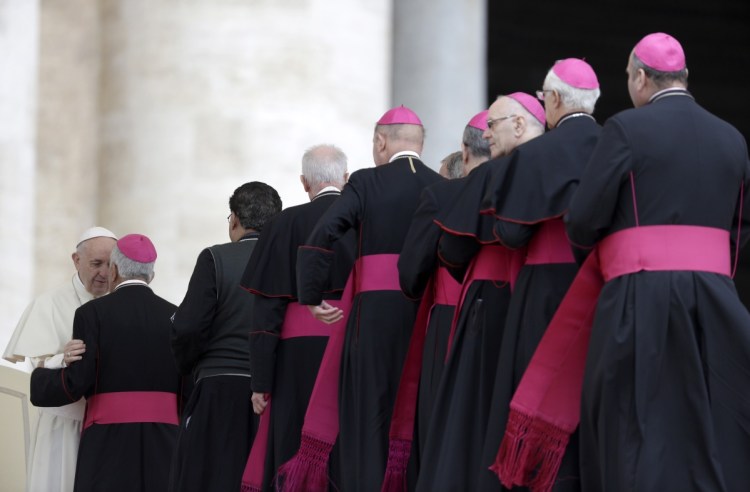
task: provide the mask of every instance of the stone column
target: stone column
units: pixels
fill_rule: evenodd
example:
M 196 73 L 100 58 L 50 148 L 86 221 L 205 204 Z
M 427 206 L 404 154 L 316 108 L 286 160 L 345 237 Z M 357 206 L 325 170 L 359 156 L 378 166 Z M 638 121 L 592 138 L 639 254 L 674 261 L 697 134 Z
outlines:
M 98 160 L 100 41 L 98 0 L 41 1 L 39 43 L 37 154 L 37 179 L 35 239 L 36 292 L 47 290 L 68 279 L 74 271 L 71 255 L 81 232 L 94 225 L 110 226 L 99 221 L 98 206 L 100 198 Z
M 448 154 L 460 149 L 462 130 L 473 115 L 486 108 L 486 0 L 394 0 L 393 71 L 393 105 L 403 104 L 410 107 L 420 116 L 427 131 L 423 158 L 428 165 L 438 170 L 440 160 Z
M 204 0 L 182 1 L 102 0 L 103 37 L 101 166 L 101 219 L 120 233 L 140 232 L 152 237 L 158 252 L 154 290 L 174 303 L 181 302 L 198 253 L 206 246 L 227 241 L 228 198 L 235 188 L 247 181 L 261 180 L 277 188 L 286 207 L 308 201 L 299 181 L 301 155 L 307 147 L 320 143 L 336 143 L 349 155 L 351 170 L 372 165 L 371 146 L 373 123 L 387 109 L 390 74 L 390 0 L 351 2 L 344 0 L 258 0 L 251 2 Z
M 5 346 L 33 290 L 33 275 L 34 267 L 33 248 L 34 242 L 35 142 L 38 34 L 39 5 L 37 0 L 1 0 L 0 5 L 0 83 L 0 256 L 3 260 L 3 268 L 0 277 L 0 352 L 4 351 Z

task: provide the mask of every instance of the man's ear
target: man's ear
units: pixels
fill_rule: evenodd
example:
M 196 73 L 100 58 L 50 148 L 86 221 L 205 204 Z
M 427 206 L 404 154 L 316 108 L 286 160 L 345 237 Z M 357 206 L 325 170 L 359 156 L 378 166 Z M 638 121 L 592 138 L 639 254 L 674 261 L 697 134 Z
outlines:
M 307 182 L 304 176 L 305 175 L 300 175 L 300 181 L 303 186 L 303 188 L 306 193 L 310 191 L 310 187 Z
M 525 116 L 519 114 L 514 120 L 514 132 L 517 138 L 518 137 L 522 136 L 525 132 L 527 124 Z
M 557 91 L 558 90 L 553 90 L 551 94 L 553 99 L 552 102 L 554 108 L 558 108 L 560 107 L 562 103 L 562 99 L 560 95 Z
M 647 80 L 646 74 L 643 68 L 638 68 L 636 72 L 636 78 L 635 83 L 637 90 L 641 90 L 645 87 Z
M 375 141 L 376 149 L 381 152 L 385 150 L 386 144 L 386 140 L 384 135 L 376 131 L 375 136 Z
M 80 256 L 77 252 L 73 252 L 75 253 L 72 253 L 71 258 L 74 264 L 74 267 L 78 270 L 80 262 Z

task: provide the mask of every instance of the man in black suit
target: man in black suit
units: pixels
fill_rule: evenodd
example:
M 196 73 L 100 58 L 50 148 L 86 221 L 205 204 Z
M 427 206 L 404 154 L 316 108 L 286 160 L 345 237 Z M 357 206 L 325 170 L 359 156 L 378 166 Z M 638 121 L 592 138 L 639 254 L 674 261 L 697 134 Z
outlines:
M 229 199 L 228 232 L 231 242 L 205 248 L 199 255 L 184 299 L 174 314 L 171 341 L 174 358 L 181 373 L 193 377 L 195 385 L 185 409 L 172 468 L 170 490 L 177 492 L 239 490 L 241 477 L 257 427 L 250 400 L 251 378 L 247 341 L 253 310 L 252 298 L 239 286 L 242 273 L 268 220 L 281 210 L 282 203 L 276 189 L 262 182 L 253 181 L 238 187 Z

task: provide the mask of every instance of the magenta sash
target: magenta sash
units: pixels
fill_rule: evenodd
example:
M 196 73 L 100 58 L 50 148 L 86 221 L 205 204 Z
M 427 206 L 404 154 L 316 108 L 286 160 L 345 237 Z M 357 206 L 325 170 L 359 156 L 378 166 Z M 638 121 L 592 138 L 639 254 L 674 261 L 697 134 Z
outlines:
M 282 326 L 280 338 L 285 339 L 310 336 L 322 336 L 329 337 L 332 330 L 331 326 L 316 319 L 311 315 L 309 308 L 305 305 L 301 305 L 296 301 L 287 305 L 284 321 Z M 336 307 L 341 307 L 341 302 L 338 300 L 326 300 L 327 303 Z
M 267 450 L 270 426 L 272 402 L 269 398 L 265 411 L 260 417 L 259 427 L 253 442 L 243 474 L 241 492 L 261 492 L 264 480 L 264 468 Z M 297 302 L 291 302 L 287 305 L 280 336 L 282 340 L 300 337 L 313 336 L 329 336 L 332 330 L 331 326 L 314 318 L 307 305 L 302 305 Z M 342 304 L 339 300 L 326 300 L 327 303 L 340 308 Z
M 665 225 L 638 227 L 619 231 L 602 240 L 587 258 L 550 323 L 530 363 L 510 404 L 510 411 L 505 434 L 492 468 L 506 487 L 527 486 L 534 492 L 545 492 L 552 489 L 570 434 L 577 428 L 580 418 L 580 403 L 586 355 L 599 293 L 606 282 L 619 276 L 645 271 L 701 271 L 730 276 L 729 232 L 725 230 L 697 226 Z
M 461 284 L 456 281 L 444 267 L 439 267 L 427 285 L 416 318 L 400 381 L 389 430 L 389 453 L 381 492 L 396 492 L 407 491 L 406 472 L 411 450 L 423 356 L 424 344 L 432 309 L 436 305 L 456 305 L 461 292 Z
M 537 230 L 529 243 L 525 264 L 527 265 L 550 264 L 561 264 L 576 263 L 565 231 L 565 227 L 562 219 L 554 219 L 543 222 Z
M 458 322 L 468 290 L 474 281 L 486 280 L 504 283 L 509 283 L 512 290 L 523 263 L 525 249 L 513 250 L 497 245 L 483 245 L 479 251 L 472 260 L 468 268 L 461 286 L 461 291 L 452 322 L 446 350 L 446 361 L 449 356 Z
M 130 392 L 112 392 L 95 394 L 87 398 L 85 415 L 83 427 L 84 430 L 94 424 L 147 423 L 161 423 L 175 425 L 179 425 L 177 394 L 168 392 L 148 391 L 132 391 Z
M 305 417 L 299 451 L 292 459 L 279 468 L 277 485 L 281 491 L 306 492 L 327 492 L 329 481 L 327 473 L 329 456 L 337 437 L 339 429 L 338 412 L 338 388 L 339 374 L 348 316 L 352 314 L 352 301 L 357 294 L 369 291 L 400 291 L 397 264 L 398 254 L 365 255 L 356 261 L 341 299 L 342 309 L 346 313 L 344 319 L 332 325 L 333 329 L 319 370 Z
M 458 302 L 461 292 L 461 284 L 451 276 L 447 269 L 441 266 L 437 270 L 435 274 L 434 289 L 434 294 L 433 305 L 442 305 L 455 306 Z M 425 289 L 425 294 L 427 294 L 429 290 Z

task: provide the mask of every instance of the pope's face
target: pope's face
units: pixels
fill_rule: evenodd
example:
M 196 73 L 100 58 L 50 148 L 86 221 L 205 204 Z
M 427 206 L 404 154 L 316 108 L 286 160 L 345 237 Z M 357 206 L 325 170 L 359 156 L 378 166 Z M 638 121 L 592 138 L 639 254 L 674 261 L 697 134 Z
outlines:
M 81 244 L 77 251 L 73 255 L 74 263 L 81 281 L 88 292 L 94 296 L 100 296 L 106 294 L 109 290 L 109 267 L 111 250 L 116 243 L 115 239 L 104 237 L 97 237 L 88 240 Z

